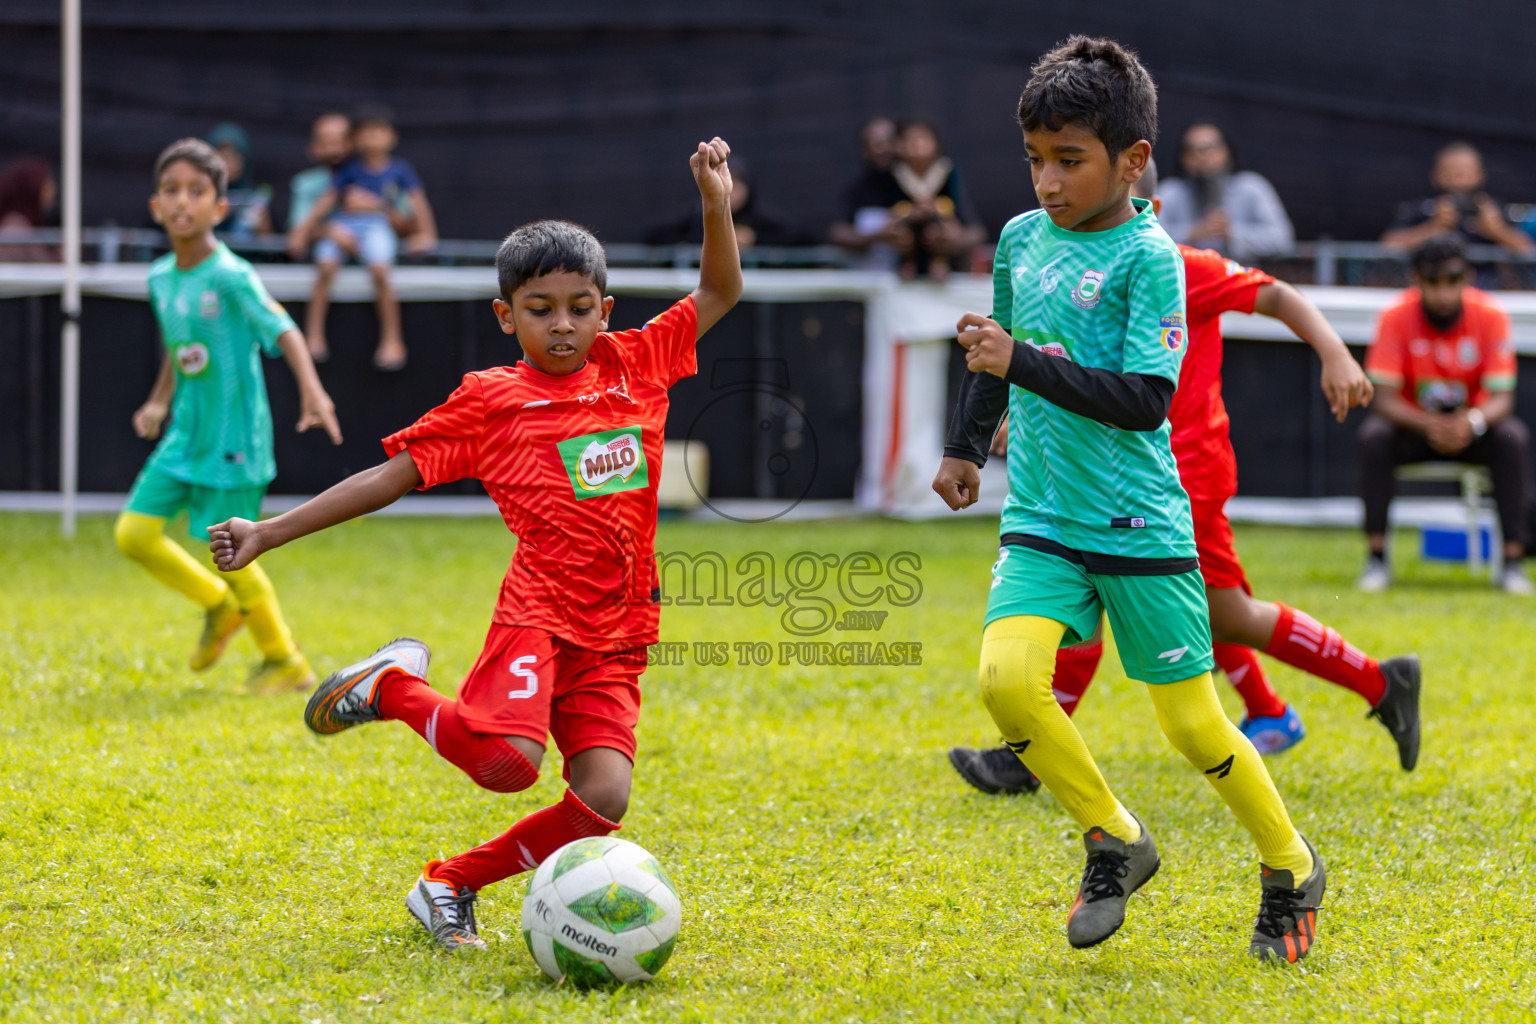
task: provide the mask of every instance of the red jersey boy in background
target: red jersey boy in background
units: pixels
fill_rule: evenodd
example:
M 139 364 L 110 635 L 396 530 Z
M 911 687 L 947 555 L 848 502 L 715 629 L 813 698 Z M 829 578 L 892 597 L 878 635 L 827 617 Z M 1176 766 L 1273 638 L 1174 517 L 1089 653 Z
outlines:
M 1221 394 L 1223 344 L 1219 316 L 1225 312 L 1261 313 L 1281 320 L 1316 350 L 1323 361 L 1322 386 L 1332 411 L 1341 422 L 1350 407 L 1367 403 L 1373 392 L 1363 372 L 1319 310 L 1294 289 L 1263 272 L 1242 266 L 1214 251 L 1181 246 L 1186 278 L 1187 345 L 1169 417 L 1180 480 L 1190 499 L 1199 562 L 1209 604 L 1215 660 L 1246 704 L 1240 728 L 1261 753 L 1277 753 L 1297 744 L 1306 734 L 1297 712 L 1272 689 L 1257 658 L 1257 650 L 1359 694 L 1393 736 L 1403 770 L 1412 770 L 1418 755 L 1420 667 L 1415 654 L 1377 662 L 1305 612 L 1280 603 L 1256 600 L 1238 557 L 1224 503 L 1236 493 L 1236 461 L 1229 434 L 1230 423 Z M 1007 746 L 984 750 L 951 748 L 950 762 L 968 782 L 987 793 L 1034 791 L 1040 784 Z M 1070 716 L 1091 682 L 1103 653 L 1102 639 L 1059 650 L 1053 689 L 1058 702 Z M 1150 170 L 1137 184 L 1137 194 L 1155 201 L 1156 174 Z M 973 485 L 968 494 L 970 504 L 977 496 Z M 961 457 L 985 457 L 975 451 Z
M 639 330 L 606 332 L 613 299 L 605 296 L 607 261 L 593 235 L 566 221 L 539 221 L 512 232 L 495 258 L 502 298 L 493 304 L 503 332 L 515 335 L 526 358 L 519 364 L 469 374 L 444 404 L 383 441 L 390 461 L 361 472 L 284 515 L 258 523 L 235 518 L 211 528 L 211 549 L 221 570 L 236 570 L 264 551 L 387 505 L 411 490 L 469 477 L 481 480 L 518 540 L 482 654 L 452 701 L 424 681 L 430 653 L 420 640 L 402 638 L 324 680 L 305 709 L 306 725 L 324 735 L 370 721 L 400 719 L 484 789 L 514 793 L 533 785 L 550 734 L 564 756 L 569 786 L 561 801 L 519 820 L 508 832 L 446 861 L 430 861 L 407 896 L 407 906 L 441 947 L 484 948 L 472 910 L 478 889 L 536 866 L 568 841 L 617 831 L 629 801 L 645 648 L 657 640 L 658 613 L 653 541 L 669 385 L 696 372 L 695 342 L 737 302 L 743 286 L 730 209 L 729 147 L 719 137 L 700 145 L 689 161 L 703 200 L 704 234 L 699 287 Z

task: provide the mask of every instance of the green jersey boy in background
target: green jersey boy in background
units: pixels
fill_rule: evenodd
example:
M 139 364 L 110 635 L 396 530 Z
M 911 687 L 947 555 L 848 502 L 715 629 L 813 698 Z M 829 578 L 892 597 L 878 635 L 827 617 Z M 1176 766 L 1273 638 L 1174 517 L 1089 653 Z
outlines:
M 263 658 L 247 679 L 246 687 L 259 693 L 310 687 L 315 675 L 293 641 L 269 579 L 258 565 L 217 576 L 164 534 L 165 520 L 186 509 L 192 538 L 206 542 L 208 527 L 234 516 L 256 519 L 267 487 L 275 475 L 272 427 L 260 356 L 283 354 L 300 386 L 300 431 L 322 426 L 337 445 L 342 439 L 332 402 L 319 381 L 302 336 L 284 310 L 268 294 L 252 267 L 215 238 L 212 231 L 226 213 L 227 172 L 221 157 L 201 139 L 182 139 L 169 146 L 156 161 L 150 210 L 169 235 L 172 251 L 151 265 L 148 290 L 167 353 L 150 397 L 133 415 L 134 430 L 143 438 L 156 438 L 169 415 L 169 426 L 136 480 L 114 530 L 118 547 L 162 582 L 192 599 L 205 610 L 205 627 L 188 661 L 195 671 L 212 666 L 237 628 L 246 623 Z
M 1147 683 L 1160 725 L 1170 742 L 1205 775 L 1256 841 L 1261 859 L 1262 903 L 1249 948 L 1255 955 L 1295 961 L 1309 950 L 1324 887 L 1323 862 L 1293 826 L 1258 753 L 1222 712 L 1214 689 L 1208 612 L 1196 555 L 1189 502 L 1178 478 L 1166 416 L 1176 387 L 1185 341 L 1183 260 L 1145 200 L 1132 200 L 1129 190 L 1147 168 L 1157 127 L 1156 87 L 1133 53 L 1110 40 L 1074 37 L 1041 58 L 1023 92 L 1018 113 L 1040 209 L 1016 217 L 1004 230 L 995 256 L 993 316 L 966 313 L 957 326 L 970 370 L 964 389 L 987 386 L 982 374 L 1004 379 L 1010 387 L 1008 485 L 980 655 L 981 696 L 1006 742 L 1084 828 L 1087 864 L 1068 921 L 1068 942 L 1082 948 L 1104 941 L 1122 925 L 1127 897 L 1155 874 L 1160 860 L 1150 832 L 1111 793 L 1079 733 L 1051 694 L 1057 648 L 1088 639 L 1106 611 L 1128 675 Z M 952 507 L 962 507 L 978 486 L 976 466 L 963 458 L 945 457 L 934 486 Z

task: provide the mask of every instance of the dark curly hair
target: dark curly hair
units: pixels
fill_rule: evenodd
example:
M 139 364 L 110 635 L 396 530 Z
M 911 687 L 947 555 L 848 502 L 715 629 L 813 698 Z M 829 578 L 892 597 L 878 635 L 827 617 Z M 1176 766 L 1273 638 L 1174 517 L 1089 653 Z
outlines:
M 1075 35 L 1045 54 L 1035 65 L 1019 100 L 1018 121 L 1026 133 L 1037 130 L 1058 131 L 1068 123 L 1082 124 L 1103 142 L 1111 160 L 1140 139 L 1155 144 L 1158 129 L 1156 85 L 1133 51 L 1112 40 Z
M 1465 266 L 1467 262 L 1465 243 L 1460 236 L 1452 234 L 1441 234 L 1429 238 L 1412 250 L 1409 257 L 1410 266 L 1413 272 L 1422 277 L 1427 277 L 1431 272 L 1443 267 L 1447 264 L 1459 260 Z

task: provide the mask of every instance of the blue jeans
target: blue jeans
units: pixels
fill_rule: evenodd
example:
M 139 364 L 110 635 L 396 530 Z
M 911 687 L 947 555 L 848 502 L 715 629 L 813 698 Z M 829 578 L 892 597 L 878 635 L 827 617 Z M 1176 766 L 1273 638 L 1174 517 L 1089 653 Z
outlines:
M 360 261 L 369 266 L 388 266 L 394 263 L 397 250 L 397 237 L 386 215 L 381 212 L 365 213 L 338 213 L 330 219 L 330 224 L 341 226 L 355 237 Z M 339 263 L 343 261 L 342 249 L 332 238 L 324 237 L 315 244 L 313 256 L 317 263 Z

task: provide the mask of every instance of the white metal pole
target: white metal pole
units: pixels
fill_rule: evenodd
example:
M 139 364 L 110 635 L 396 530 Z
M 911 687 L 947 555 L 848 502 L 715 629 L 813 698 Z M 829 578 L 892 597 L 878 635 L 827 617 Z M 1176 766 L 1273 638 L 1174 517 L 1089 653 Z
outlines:
M 63 536 L 69 539 L 75 535 L 76 501 L 78 478 L 79 382 L 80 344 L 79 340 L 81 232 L 81 168 L 80 13 L 79 0 L 61 0 L 62 96 L 63 111 L 62 152 L 64 255 L 64 282 L 62 296 L 63 325 L 61 363 L 61 394 L 60 482 Z

